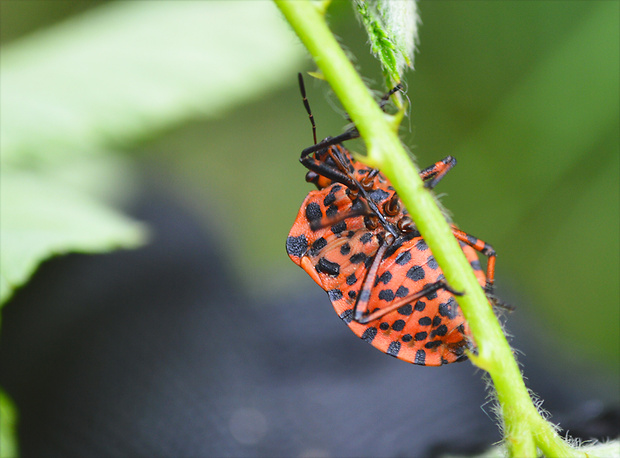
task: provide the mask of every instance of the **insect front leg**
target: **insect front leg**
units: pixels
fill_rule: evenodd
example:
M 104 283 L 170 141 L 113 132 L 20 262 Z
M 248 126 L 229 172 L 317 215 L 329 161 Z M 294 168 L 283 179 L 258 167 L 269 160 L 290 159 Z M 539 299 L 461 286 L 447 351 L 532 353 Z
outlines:
M 327 185 L 319 182 L 320 177 L 324 177 L 331 181 L 343 184 L 352 190 L 356 190 L 359 186 L 357 181 L 351 175 L 348 166 L 340 155 L 339 144 L 332 145 L 328 146 L 326 150 L 321 146 L 323 142 L 301 151 L 300 163 L 310 171 L 306 176 L 306 180 L 315 183 L 319 189 Z M 321 150 L 321 154 L 325 154 L 332 162 L 327 162 L 324 158 L 318 159 L 311 154 Z M 323 141 L 330 140 L 329 138 Z

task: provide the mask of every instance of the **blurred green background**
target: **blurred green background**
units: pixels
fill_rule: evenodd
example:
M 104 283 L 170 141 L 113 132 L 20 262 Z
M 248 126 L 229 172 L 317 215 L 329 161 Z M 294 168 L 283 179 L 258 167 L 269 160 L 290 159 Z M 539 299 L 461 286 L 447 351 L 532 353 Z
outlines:
M 619 3 L 614 1 L 444 1 L 419 3 L 422 22 L 414 72 L 409 73 L 406 83 L 411 104 L 411 118 L 404 123 L 403 139 L 422 168 L 451 153 L 460 162 L 436 190 L 460 227 L 492 244 L 498 253 L 497 273 L 500 296 L 506 296 L 529 321 L 533 333 L 543 333 L 557 344 L 539 349 L 550 359 L 579 361 L 579 368 L 600 371 L 611 377 L 620 376 L 619 117 Z M 216 111 L 154 128 L 134 141 L 114 146 L 132 160 L 123 169 L 156 169 L 162 185 L 205 222 L 205 230 L 219 239 L 242 286 L 263 299 L 295 293 L 299 285 L 308 286 L 312 280 L 288 260 L 283 243 L 304 197 L 311 187 L 304 182 L 304 169 L 298 162 L 299 151 L 312 143 L 311 129 L 297 89 L 296 71 L 314 70 L 300 45 L 288 68 L 273 68 L 274 80 L 266 84 L 252 72 L 235 76 L 223 91 L 244 92 L 243 86 L 258 88 L 252 93 Z M 69 18 L 100 14 L 109 2 L 29 1 L 1 1 L 1 46 L 12 46 L 25 37 Z M 384 92 L 379 66 L 369 55 L 364 34 L 349 3 L 335 1 L 329 10 L 331 25 L 375 91 Z M 320 138 L 341 132 L 346 123 L 342 110 L 324 82 L 305 79 Z M 243 61 L 244 42 L 219 42 L 212 46 Z M 230 27 L 252 33 L 256 18 L 239 16 Z M 74 29 L 75 40 L 81 40 L 84 30 Z M 276 9 L 265 0 L 265 9 Z M 121 88 L 123 79 L 113 82 Z

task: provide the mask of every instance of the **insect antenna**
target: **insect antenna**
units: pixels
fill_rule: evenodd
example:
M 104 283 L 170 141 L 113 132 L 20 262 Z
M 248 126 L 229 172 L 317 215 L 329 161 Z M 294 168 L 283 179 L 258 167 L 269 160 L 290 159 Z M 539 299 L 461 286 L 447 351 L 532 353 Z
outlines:
M 316 126 L 313 115 L 311 111 L 310 105 L 308 100 L 306 94 L 305 86 L 302 74 L 298 73 L 299 88 L 301 93 L 304 106 L 308 114 L 312 127 L 314 144 L 316 145 L 317 143 Z

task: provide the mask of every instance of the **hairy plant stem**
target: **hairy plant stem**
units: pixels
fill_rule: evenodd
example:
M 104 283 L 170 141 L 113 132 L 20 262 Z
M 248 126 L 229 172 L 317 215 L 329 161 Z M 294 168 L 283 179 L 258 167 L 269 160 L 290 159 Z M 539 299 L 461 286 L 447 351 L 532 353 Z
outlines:
M 395 125 L 398 121 L 382 112 L 327 26 L 321 10 L 308 0 L 274 0 L 276 4 L 308 50 L 327 81 L 331 86 L 359 131 L 367 147 L 367 157 L 363 159 L 371 166 L 378 168 L 390 179 L 442 269 L 448 282 L 454 289 L 466 293 L 457 300 L 470 326 L 478 351 L 478 355 L 471 355 L 472 362 L 489 373 L 495 387 L 505 439 L 505 445 L 509 454 L 516 457 L 534 457 L 538 455 L 537 446 L 546 456 L 584 456 L 557 435 L 553 426 L 542 417 L 533 403 L 510 347 L 487 299 L 448 224 L 430 192 L 424 187 L 417 170 L 399 140 Z

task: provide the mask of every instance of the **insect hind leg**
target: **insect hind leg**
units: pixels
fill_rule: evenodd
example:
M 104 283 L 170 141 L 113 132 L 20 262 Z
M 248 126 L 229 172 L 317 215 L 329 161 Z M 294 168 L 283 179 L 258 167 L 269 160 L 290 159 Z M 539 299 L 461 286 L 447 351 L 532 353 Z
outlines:
M 481 253 L 487 257 L 486 282 L 484 288 L 483 287 L 485 294 L 493 306 L 509 311 L 514 311 L 514 306 L 505 303 L 494 295 L 495 283 L 495 273 L 496 253 L 493 247 L 489 244 L 461 230 L 452 225 L 452 232 L 455 237 L 458 240 L 471 247 L 475 250 Z
M 442 289 L 447 291 L 456 296 L 461 296 L 465 293 L 457 291 L 450 287 L 446 281 L 442 279 L 426 285 L 420 290 L 392 303 L 388 306 L 365 315 L 364 312 L 368 313 L 368 311 L 363 311 L 356 308 L 354 319 L 360 323 L 365 324 L 378 319 L 395 310 L 407 304 L 418 300 L 430 294 Z M 367 309 L 367 300 L 365 305 Z

